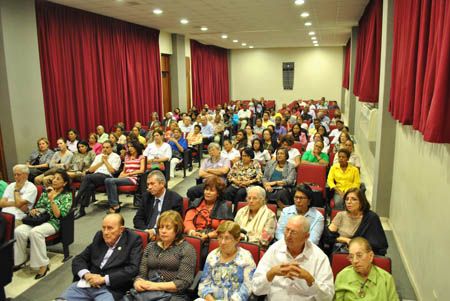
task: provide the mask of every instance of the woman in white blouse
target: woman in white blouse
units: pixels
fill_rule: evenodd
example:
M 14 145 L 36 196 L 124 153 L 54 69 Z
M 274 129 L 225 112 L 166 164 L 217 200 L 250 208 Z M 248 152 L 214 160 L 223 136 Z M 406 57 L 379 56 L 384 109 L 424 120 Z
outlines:
M 149 144 L 144 151 L 143 155 L 147 158 L 147 165 L 152 165 L 159 166 L 165 162 L 170 160 L 172 157 L 172 150 L 169 144 L 163 141 L 163 133 L 161 129 L 155 129 L 153 132 L 153 142 Z

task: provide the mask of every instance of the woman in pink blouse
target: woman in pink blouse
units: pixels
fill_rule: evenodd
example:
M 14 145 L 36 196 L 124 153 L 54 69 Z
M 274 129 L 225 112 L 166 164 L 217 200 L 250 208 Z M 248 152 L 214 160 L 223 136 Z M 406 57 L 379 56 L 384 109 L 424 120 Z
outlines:
M 88 141 L 90 148 L 94 151 L 96 155 L 99 155 L 102 151 L 102 144 L 98 143 L 97 138 L 98 140 L 96 133 L 89 133 L 89 137 Z

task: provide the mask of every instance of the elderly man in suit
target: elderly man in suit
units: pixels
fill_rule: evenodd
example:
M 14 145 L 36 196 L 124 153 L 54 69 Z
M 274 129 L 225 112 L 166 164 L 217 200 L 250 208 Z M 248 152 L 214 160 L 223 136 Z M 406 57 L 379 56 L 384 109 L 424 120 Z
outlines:
M 142 249 L 142 242 L 140 236 L 124 227 L 124 218 L 119 214 L 113 213 L 108 215 L 103 219 L 102 230 L 97 232 L 91 244 L 87 246 L 83 252 L 75 257 L 72 263 L 72 269 L 75 277 L 78 281 L 72 284 L 63 294 L 58 300 L 99 300 L 103 301 L 110 300 L 121 300 L 126 291 L 132 288 L 134 278 L 138 275 Z
M 155 170 L 150 173 L 147 178 L 147 192 L 143 194 L 143 199 L 133 220 L 135 228 L 146 231 L 149 235 L 149 239 L 153 239 L 156 234 L 156 227 L 158 218 L 164 211 L 171 210 L 178 211 L 182 216 L 182 208 L 183 200 L 181 196 L 175 192 L 165 188 L 166 182 L 164 174 L 160 170 Z

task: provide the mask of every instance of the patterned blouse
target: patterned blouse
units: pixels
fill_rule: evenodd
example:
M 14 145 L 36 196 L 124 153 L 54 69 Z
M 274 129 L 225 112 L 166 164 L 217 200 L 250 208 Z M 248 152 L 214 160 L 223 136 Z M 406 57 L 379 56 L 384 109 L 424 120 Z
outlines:
M 235 258 L 231 261 L 226 263 L 220 263 L 220 257 L 221 253 L 219 248 L 211 252 L 207 257 L 198 290 L 198 293 L 201 298 L 206 298 L 206 296 L 210 294 L 217 300 L 232 300 L 234 301 L 247 300 L 251 293 L 251 282 L 256 266 L 252 256 L 250 252 L 242 248 L 238 247 L 238 251 Z
M 72 159 L 69 169 L 69 171 L 80 171 L 82 172 L 87 170 L 90 166 L 94 160 L 96 155 L 93 151 L 90 151 L 84 154 L 77 152 L 74 153 Z
M 263 174 L 262 173 L 261 167 L 258 161 L 252 160 L 250 164 L 246 168 L 241 160 L 234 164 L 229 173 L 227 178 L 231 182 L 234 187 L 238 188 L 239 187 L 232 182 L 234 181 L 249 181 L 247 180 L 253 181 L 252 185 L 253 184 L 261 182 Z
M 179 243 L 173 245 L 166 249 L 164 249 L 160 246 L 160 242 L 153 242 L 149 243 L 144 251 L 141 261 L 138 278 L 148 280 L 154 278 L 157 274 L 162 282 L 174 282 L 178 293 L 182 293 L 193 283 L 196 264 L 196 253 L 193 247 L 187 242 L 183 240 Z
M 60 218 L 59 218 L 55 217 L 51 208 L 51 205 L 48 196 L 47 192 L 44 191 L 36 204 L 35 208 L 42 208 L 46 209 L 46 211 L 50 213 L 50 219 L 48 222 L 54 227 L 56 231 L 59 231 L 60 225 L 60 219 L 61 217 L 65 217 L 69 212 L 72 205 L 72 194 L 69 192 L 62 192 L 55 197 L 54 201 L 60 210 Z

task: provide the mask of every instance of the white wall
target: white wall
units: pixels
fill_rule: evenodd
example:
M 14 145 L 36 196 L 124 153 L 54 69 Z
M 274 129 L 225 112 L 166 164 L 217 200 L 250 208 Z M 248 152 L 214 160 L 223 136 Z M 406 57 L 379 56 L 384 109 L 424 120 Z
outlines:
M 424 142 L 421 134 L 416 131 L 412 130 L 411 126 L 402 126 L 398 123 L 396 131 L 396 138 L 394 158 L 390 219 L 395 235 L 416 287 L 420 300 L 450 300 L 448 273 L 450 266 L 449 252 L 450 246 L 450 226 L 448 222 L 450 206 L 450 144 L 435 144 Z M 437 299 L 433 296 L 435 292 Z
M 276 99 L 278 108 L 283 103 L 289 103 L 295 99 L 317 99 L 323 96 L 328 99 L 339 100 L 341 95 L 343 54 L 342 47 L 325 47 L 313 48 L 281 48 L 253 49 L 231 50 L 231 99 L 249 99 L 263 96 L 267 99 Z M 282 62 L 295 62 L 294 81 L 294 90 L 283 90 L 282 79 Z
M 171 33 L 166 32 L 164 31 L 160 31 L 159 39 L 159 43 L 160 53 L 163 54 L 171 54 L 173 53 L 172 46 L 172 42 Z

